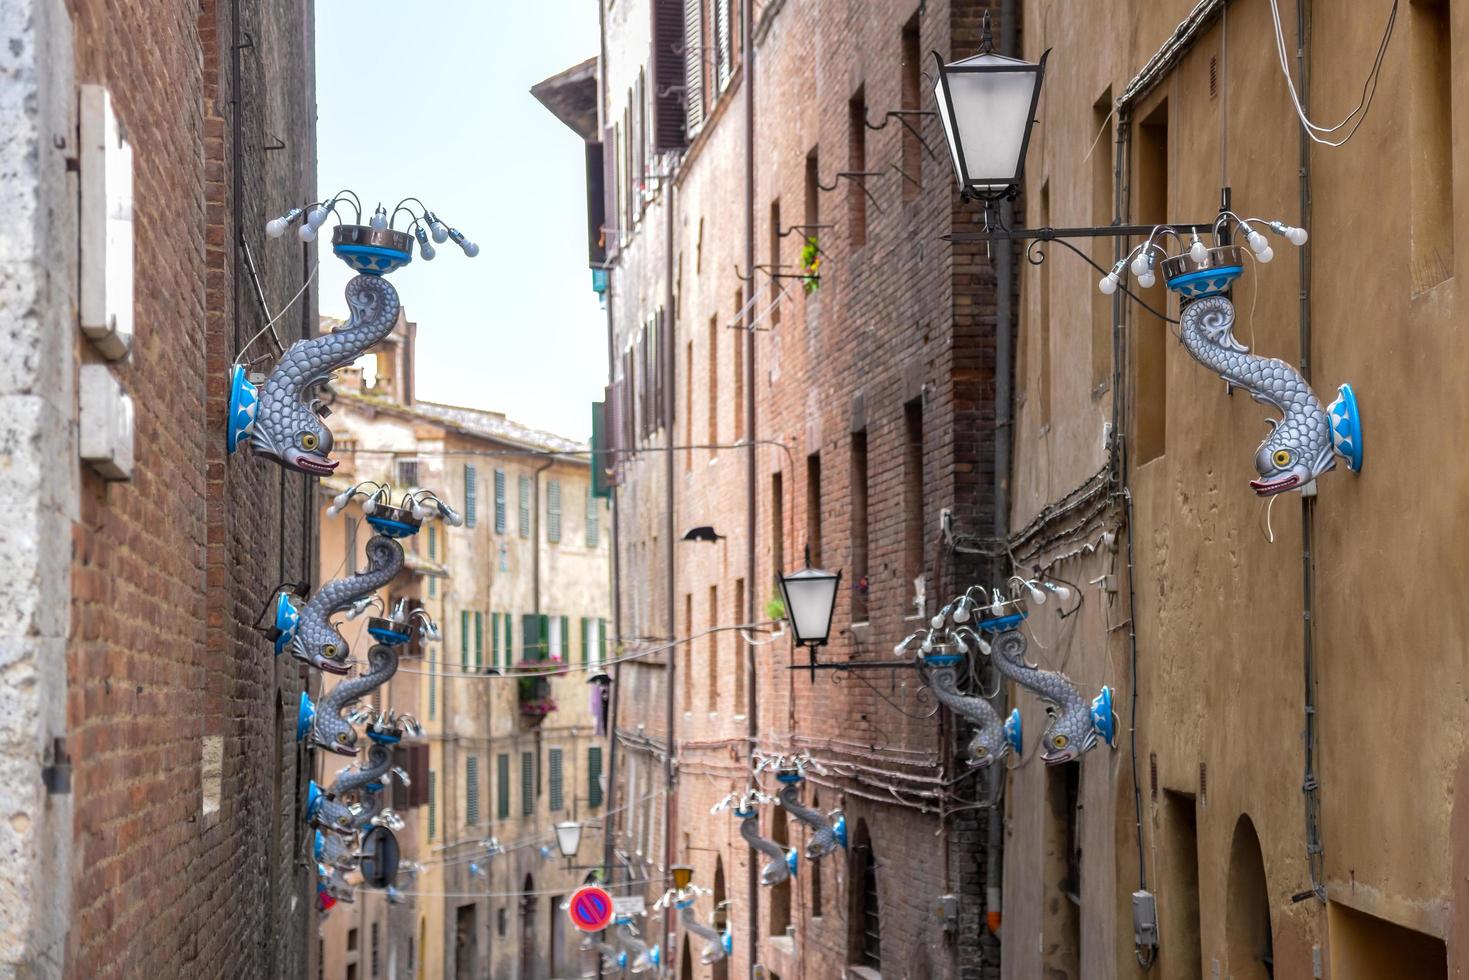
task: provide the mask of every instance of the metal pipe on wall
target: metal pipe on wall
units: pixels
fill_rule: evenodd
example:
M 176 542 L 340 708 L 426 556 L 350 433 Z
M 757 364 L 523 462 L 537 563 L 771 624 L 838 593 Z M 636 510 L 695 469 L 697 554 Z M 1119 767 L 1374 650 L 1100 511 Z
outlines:
M 674 192 L 673 167 L 669 166 L 663 181 L 664 235 L 664 266 L 663 315 L 659 339 L 665 364 L 665 373 L 662 410 L 665 438 L 671 448 L 674 441 L 675 344 L 673 339 L 674 303 Z M 664 832 L 665 867 L 672 867 L 676 862 L 674 840 L 677 824 L 675 713 L 677 658 L 677 642 L 669 642 L 666 658 L 665 739 L 666 749 L 664 762 L 666 786 Z M 667 637 L 672 641 L 678 636 L 676 620 L 674 452 L 666 450 L 663 454 L 665 487 L 664 520 L 665 607 Z M 663 949 L 672 952 L 676 927 L 672 904 L 665 912 Z
M 744 160 L 744 193 L 745 221 L 744 266 L 752 296 L 744 297 L 745 321 L 749 318 L 755 288 L 754 115 L 755 49 L 753 37 L 753 0 L 746 0 L 741 6 L 742 76 L 742 101 L 745 131 Z M 756 541 L 757 506 L 756 501 L 757 477 L 756 441 L 755 332 L 747 327 L 744 338 L 745 432 L 749 445 L 746 451 L 746 555 L 745 622 L 756 623 L 757 556 Z M 746 658 L 747 754 L 753 753 L 759 731 L 755 648 L 746 643 L 744 653 Z M 747 887 L 749 968 L 756 962 L 758 947 L 759 884 L 756 862 L 749 860 Z

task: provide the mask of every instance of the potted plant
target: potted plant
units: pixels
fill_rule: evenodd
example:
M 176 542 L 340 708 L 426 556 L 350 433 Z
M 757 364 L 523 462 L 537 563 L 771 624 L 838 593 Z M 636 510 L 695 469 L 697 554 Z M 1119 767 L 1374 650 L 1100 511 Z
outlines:
M 819 273 L 821 262 L 821 252 L 819 247 L 818 240 L 814 235 L 806 238 L 801 252 L 800 261 L 802 277 L 801 281 L 805 293 L 809 295 L 817 290 L 820 286 L 820 278 Z

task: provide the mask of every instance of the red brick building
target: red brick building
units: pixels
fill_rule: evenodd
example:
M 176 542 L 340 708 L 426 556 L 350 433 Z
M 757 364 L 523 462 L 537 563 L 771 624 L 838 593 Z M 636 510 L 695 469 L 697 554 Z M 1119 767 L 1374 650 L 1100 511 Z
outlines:
M 310 201 L 316 186 L 311 3 L 263 0 L 104 4 L 87 0 L 24 0 L 5 7 L 4 196 L 17 231 L 5 247 L 7 349 L 18 353 L 0 384 L 0 420 L 7 435 L 6 494 L 23 515 L 6 533 L 4 550 L 16 573 L 3 601 L 10 636 L 0 700 L 10 717 L 0 747 L 5 772 L 0 840 L 0 973 L 52 977 L 299 976 L 306 971 L 312 871 L 303 813 L 307 763 L 294 738 L 294 706 L 307 677 L 290 658 L 277 658 L 252 624 L 278 582 L 312 579 L 312 481 L 247 455 L 225 456 L 226 370 L 271 311 L 283 311 L 316 258 L 316 246 L 264 242 L 263 222 L 281 208 Z M 311 289 L 274 326 L 284 344 L 315 331 L 316 297 Z M 109 239 L 105 275 L 96 258 L 98 217 L 131 223 L 131 243 Z M 247 348 L 245 359 L 274 352 L 267 336 Z M 115 183 L 114 159 L 131 175 L 130 193 Z M 89 195 L 106 185 L 105 216 Z M 105 293 L 104 316 L 91 309 Z
M 957 590 L 991 580 L 998 497 L 996 383 L 1008 366 L 1008 344 L 997 351 L 994 268 L 984 254 L 939 240 L 976 217 L 957 202 L 941 127 L 933 115 L 931 51 L 958 58 L 977 48 L 982 2 L 756 2 L 743 23 L 739 3 L 620 0 L 604 4 L 599 106 L 602 200 L 594 202 L 593 263 L 605 263 L 611 364 L 608 412 L 617 533 L 617 632 L 620 648 L 612 802 L 616 878 L 652 900 L 664 891 L 668 867 L 685 863 L 714 895 L 698 902 L 702 918 L 720 901 L 735 938 L 729 962 L 698 966 L 700 943 L 682 941 L 667 960 L 679 976 L 747 977 L 756 963 L 768 978 L 997 976 L 1000 943 L 985 927 L 988 784 L 957 760 L 955 723 L 930 698 L 913 667 L 807 674 L 787 668 L 807 656 L 768 628 L 777 572 L 799 569 L 806 548 L 813 564 L 844 571 L 826 661 L 883 661 Z M 722 797 L 750 786 L 751 752 L 807 753 L 827 770 L 807 777 L 806 804 L 845 812 L 850 845 L 773 888 L 751 887 L 763 858 L 751 852 L 730 812 L 709 813 Z M 808 830 L 779 807 L 764 809 L 761 833 L 783 846 L 803 846 Z M 670 945 L 659 921 L 643 927 L 647 941 Z M 754 131 L 747 172 L 747 117 Z

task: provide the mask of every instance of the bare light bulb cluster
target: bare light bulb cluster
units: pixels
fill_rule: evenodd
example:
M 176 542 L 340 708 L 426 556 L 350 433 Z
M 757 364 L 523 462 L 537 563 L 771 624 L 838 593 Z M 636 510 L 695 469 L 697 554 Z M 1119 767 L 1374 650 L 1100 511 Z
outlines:
M 447 225 L 432 211 L 424 207 L 421 214 L 414 210 L 412 202 L 422 207 L 422 202 L 410 197 L 400 202 L 390 211 L 380 203 L 367 221 L 368 227 L 375 231 L 391 230 L 398 212 L 406 212 L 413 219 L 407 230 L 417 242 L 420 256 L 426 261 L 432 261 L 438 254 L 433 245 L 441 245 L 451 240 L 470 258 L 477 256 L 481 248 L 459 231 Z M 302 242 L 314 242 L 330 215 L 336 214 L 338 203 L 351 203 L 355 209 L 354 223 L 361 223 L 362 209 L 358 196 L 349 190 L 343 190 L 329 199 L 301 208 L 294 208 L 266 222 L 265 230 L 268 237 L 281 239 L 298 220 L 297 237 Z
M 1157 283 L 1157 266 L 1160 260 L 1170 258 L 1158 239 L 1172 235 L 1182 246 L 1184 234 L 1173 227 L 1161 225 L 1155 228 L 1147 240 L 1118 261 L 1098 282 L 1098 290 L 1104 295 L 1114 295 L 1122 285 L 1123 278 L 1128 272 L 1139 288 L 1150 288 Z M 1221 231 L 1232 221 L 1258 262 L 1267 263 L 1273 260 L 1275 254 L 1269 238 L 1261 229 L 1269 230 L 1298 247 L 1305 244 L 1309 236 L 1306 230 L 1280 221 L 1256 218 L 1242 219 L 1231 212 L 1223 212 L 1214 225 L 1215 242 L 1219 242 Z M 1196 267 L 1207 268 L 1210 260 L 1210 246 L 1195 232 L 1190 234 L 1188 246 L 1179 254 L 1186 254 Z

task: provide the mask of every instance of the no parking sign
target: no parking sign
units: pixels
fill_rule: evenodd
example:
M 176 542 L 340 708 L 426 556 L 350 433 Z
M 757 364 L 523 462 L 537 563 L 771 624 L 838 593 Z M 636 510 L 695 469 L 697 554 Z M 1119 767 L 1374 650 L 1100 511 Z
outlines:
M 599 932 L 612 922 L 614 905 L 612 897 L 608 892 L 598 886 L 584 886 L 572 894 L 567 905 L 568 914 L 573 924 L 580 930 L 586 932 Z

